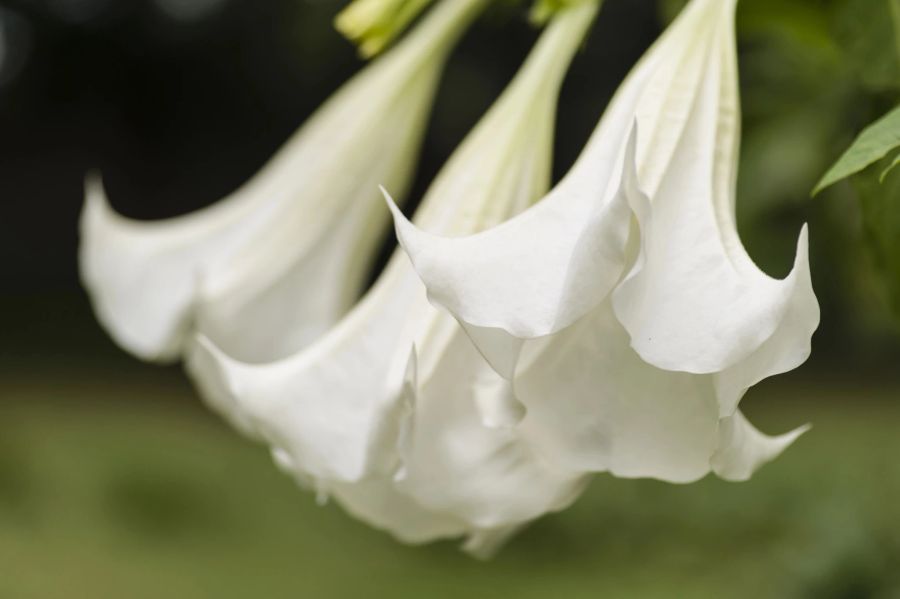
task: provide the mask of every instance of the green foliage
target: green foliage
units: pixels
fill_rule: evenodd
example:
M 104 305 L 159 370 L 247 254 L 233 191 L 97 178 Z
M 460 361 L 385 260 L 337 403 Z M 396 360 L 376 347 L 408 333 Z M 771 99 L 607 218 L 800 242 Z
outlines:
M 870 165 L 884 158 L 887 154 L 900 146 L 900 105 L 886 115 L 862 131 L 850 147 L 822 178 L 813 191 L 814 195 L 823 189 L 845 178 L 861 171 Z M 892 165 L 883 170 L 885 176 Z
M 106 598 L 175 599 L 413 598 L 532 599 L 722 597 L 730 599 L 896 597 L 900 590 L 900 527 L 896 502 L 900 488 L 897 388 L 886 385 L 844 390 L 832 380 L 769 384 L 753 389 L 743 405 L 765 431 L 779 432 L 812 420 L 814 429 L 747 483 L 735 484 L 709 477 L 691 486 L 599 476 L 586 495 L 567 511 L 544 518 L 518 536 L 488 565 L 462 555 L 453 542 L 410 548 L 351 518 L 333 504 L 322 507 L 273 466 L 265 448 L 244 441 L 201 405 L 186 387 L 158 383 L 159 371 L 97 367 L 42 377 L 11 375 L 0 381 L 0 457 L 0 487 L 13 484 L 19 500 L 0 502 L 0 597 L 54 599 Z
M 894 28 L 895 38 L 895 48 L 896 46 L 898 60 L 900 60 L 900 0 L 890 0 L 891 14 Z
M 887 159 L 853 178 L 861 203 L 869 248 L 882 277 L 889 304 L 894 314 L 900 317 L 900 171 L 888 172 Z
M 900 86 L 900 55 L 897 51 L 897 37 L 894 25 L 895 0 L 843 0 L 838 2 L 834 15 L 835 35 L 843 50 L 849 65 L 853 68 L 863 85 L 871 91 L 897 90 Z
M 900 154 L 898 154 L 893 161 L 882 173 L 880 177 L 879 181 L 883 183 L 888 174 L 900 163 Z

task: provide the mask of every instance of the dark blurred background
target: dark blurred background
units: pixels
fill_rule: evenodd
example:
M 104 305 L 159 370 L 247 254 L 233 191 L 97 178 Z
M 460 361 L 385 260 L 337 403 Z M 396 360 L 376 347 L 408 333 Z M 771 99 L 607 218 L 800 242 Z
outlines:
M 812 420 L 815 428 L 779 461 L 742 486 L 710 480 L 688 487 L 601 477 L 576 508 L 538 523 L 487 566 L 457 555 L 450 543 L 410 550 L 346 518 L 334 507 L 320 508 L 271 467 L 264 450 L 245 442 L 204 410 L 178 369 L 142 365 L 116 348 L 97 325 L 79 285 L 76 265 L 77 223 L 85 172 L 101 170 L 113 205 L 128 216 L 151 219 L 181 214 L 216 201 L 249 177 L 328 95 L 361 66 L 354 49 L 330 27 L 340 2 L 320 0 L 0 0 L 0 325 L 0 597 L 345 597 L 365 590 L 368 596 L 487 596 L 514 591 L 519 596 L 723 596 L 900 597 L 900 470 L 891 457 L 900 455 L 900 335 L 891 311 L 884 266 L 869 237 L 859 189 L 846 182 L 811 200 L 810 189 L 860 129 L 897 102 L 900 74 L 886 0 L 742 0 L 739 16 L 744 127 L 738 206 L 740 231 L 752 256 L 771 274 L 781 276 L 789 270 L 800 225 L 811 225 L 812 269 L 824 317 L 809 364 L 751 391 L 744 405 L 772 433 Z M 447 68 L 429 127 L 416 185 L 415 198 L 513 74 L 537 33 L 524 19 L 525 7 L 506 3 L 492 9 L 466 36 Z M 564 86 L 558 121 L 556 174 L 568 169 L 622 77 L 683 3 L 678 0 L 609 0 Z

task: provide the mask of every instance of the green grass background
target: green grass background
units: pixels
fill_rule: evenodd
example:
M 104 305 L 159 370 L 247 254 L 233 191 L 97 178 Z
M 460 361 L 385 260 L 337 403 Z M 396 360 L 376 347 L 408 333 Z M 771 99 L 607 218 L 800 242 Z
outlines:
M 900 389 L 883 385 L 867 388 L 838 381 L 809 383 L 794 375 L 753 388 L 743 405 L 764 431 L 779 432 L 809 421 L 815 427 L 779 460 L 765 467 L 750 483 L 733 484 L 710 478 L 689 486 L 598 476 L 585 496 L 570 510 L 544 518 L 517 537 L 491 562 L 478 562 L 460 553 L 453 541 L 410 548 L 351 519 L 335 505 L 321 506 L 275 469 L 264 449 L 242 439 L 203 407 L 177 371 L 134 367 L 100 369 L 84 366 L 3 375 L 0 406 L 0 597 L 14 599 L 380 597 L 800 597 L 821 598 L 900 597 Z

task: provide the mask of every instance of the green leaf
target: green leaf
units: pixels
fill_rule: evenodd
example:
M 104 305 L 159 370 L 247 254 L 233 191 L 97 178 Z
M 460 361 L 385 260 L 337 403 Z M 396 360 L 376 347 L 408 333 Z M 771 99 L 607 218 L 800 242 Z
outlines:
M 859 172 L 884 157 L 891 151 L 900 146 L 900 105 L 886 115 L 863 130 L 850 147 L 827 172 L 813 190 L 812 195 L 816 195 L 825 188 L 849 176 Z

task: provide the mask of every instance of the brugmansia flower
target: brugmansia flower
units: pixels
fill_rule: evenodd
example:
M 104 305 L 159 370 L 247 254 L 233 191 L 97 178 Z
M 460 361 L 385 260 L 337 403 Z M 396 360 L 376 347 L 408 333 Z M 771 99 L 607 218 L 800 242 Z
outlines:
M 145 360 L 168 360 L 178 358 L 192 331 L 199 330 L 234 355 L 253 361 L 274 359 L 296 351 L 340 318 L 358 297 L 372 254 L 389 219 L 376 186 L 385 183 L 402 194 L 410 181 L 424 126 L 443 64 L 454 42 L 487 0 L 443 0 L 405 40 L 350 81 L 330 99 L 253 179 L 220 203 L 189 215 L 158 222 L 131 221 L 112 211 L 97 180 L 88 181 L 86 205 L 82 216 L 80 260 L 82 277 L 100 321 L 121 346 Z
M 336 498 L 352 513 L 408 542 L 420 542 L 439 537 L 468 535 L 467 549 L 483 554 L 528 520 L 569 504 L 582 489 L 582 476 L 553 465 L 534 453 L 532 446 L 540 430 L 494 426 L 508 420 L 503 411 L 509 402 L 509 385 L 488 366 L 453 318 L 428 304 L 423 286 L 404 255 L 397 251 L 372 289 L 340 323 L 314 344 L 288 358 L 268 364 L 245 364 L 228 357 L 208 342 L 200 343 L 188 364 L 208 401 L 238 426 L 272 445 L 277 462 L 299 479 Z M 596 2 L 586 1 L 564 10 L 552 22 L 509 87 L 454 154 L 429 190 L 415 217 L 420 226 L 449 235 L 463 235 L 495 225 L 539 199 L 548 187 L 556 101 L 561 79 L 596 11 Z
M 498 372 L 510 380 L 527 413 L 520 426 L 542 427 L 542 454 L 552 461 L 579 471 L 608 471 L 621 476 L 647 476 L 686 483 L 712 470 L 727 479 L 743 479 L 789 444 L 801 431 L 771 439 L 754 430 L 736 408 L 746 389 L 766 377 L 795 368 L 807 358 L 820 315 L 809 277 L 806 228 L 800 235 L 794 270 L 783 280 L 772 279 L 756 267 L 741 244 L 735 227 L 734 206 L 740 118 L 733 20 L 736 0 L 693 0 L 624 81 L 574 168 L 546 198 L 514 219 L 476 235 L 451 239 L 417 229 L 395 211 L 397 233 L 433 301 L 453 313 Z

